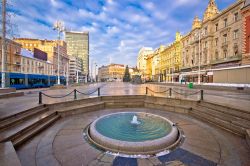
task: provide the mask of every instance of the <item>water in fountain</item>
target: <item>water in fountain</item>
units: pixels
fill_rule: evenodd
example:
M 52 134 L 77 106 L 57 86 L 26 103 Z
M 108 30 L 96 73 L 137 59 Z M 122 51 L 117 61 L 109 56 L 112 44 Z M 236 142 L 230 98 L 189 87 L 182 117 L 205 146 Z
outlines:
M 137 124 L 137 125 L 141 123 L 136 119 L 138 119 L 136 115 L 134 115 L 132 120 L 131 123 L 132 124 Z

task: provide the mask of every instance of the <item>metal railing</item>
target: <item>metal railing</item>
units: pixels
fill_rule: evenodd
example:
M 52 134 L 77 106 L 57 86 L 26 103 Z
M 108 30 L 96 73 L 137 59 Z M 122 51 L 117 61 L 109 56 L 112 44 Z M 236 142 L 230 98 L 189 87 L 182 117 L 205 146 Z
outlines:
M 42 104 L 43 102 L 43 96 L 45 96 L 51 98 L 57 98 L 55 99 L 64 98 L 70 96 L 72 94 L 74 94 L 74 100 L 77 100 L 77 93 L 84 95 L 90 95 L 96 92 L 97 92 L 98 96 L 100 96 L 100 87 L 97 87 L 99 88 L 92 90 L 94 91 L 88 92 L 82 92 L 76 89 L 75 89 L 69 93 L 65 95 L 61 96 L 54 96 L 46 94 L 40 91 L 39 94 L 39 104 Z
M 172 88 L 168 88 L 167 90 L 161 91 L 155 91 L 147 87 L 146 88 L 146 95 L 148 95 L 150 91 L 151 92 L 158 94 L 161 93 L 165 93 L 170 92 L 168 93 L 170 98 L 174 95 L 172 94 L 175 93 L 181 96 L 185 96 L 186 97 L 195 95 L 200 94 L 200 100 L 203 100 L 204 98 L 204 90 L 199 90 L 195 92 L 191 93 L 182 93 L 177 91 Z

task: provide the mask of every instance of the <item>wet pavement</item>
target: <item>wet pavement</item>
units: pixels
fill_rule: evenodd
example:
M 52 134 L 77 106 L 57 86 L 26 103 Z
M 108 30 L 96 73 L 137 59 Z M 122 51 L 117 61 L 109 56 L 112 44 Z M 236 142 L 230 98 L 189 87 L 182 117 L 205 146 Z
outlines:
M 117 82 L 110 83 L 102 83 L 90 84 L 81 86 L 69 87 L 66 89 L 55 90 L 45 89 L 36 89 L 22 90 L 26 94 L 21 97 L 10 98 L 4 99 L 0 99 L 0 118 L 2 118 L 28 109 L 34 107 L 38 105 L 38 94 L 40 90 L 45 94 L 53 97 L 54 98 L 43 96 L 43 103 L 48 104 L 64 101 L 74 100 L 74 94 L 70 93 L 76 88 L 80 93 L 77 92 L 77 99 L 89 97 L 93 97 L 98 95 L 97 88 L 100 87 L 100 92 L 101 96 L 112 95 L 146 95 L 146 87 L 148 87 L 148 95 L 160 96 L 165 97 L 169 97 L 170 95 L 169 89 L 172 88 L 171 97 L 195 100 L 199 100 L 201 97 L 200 90 L 194 89 L 189 89 L 184 87 L 172 86 L 168 86 L 163 84 L 159 85 L 153 84 L 139 84 L 141 85 L 127 83 Z M 250 94 L 225 91 L 204 90 L 204 100 L 207 101 L 241 109 L 244 110 L 250 111 Z M 66 97 L 62 98 L 59 97 L 65 95 L 70 94 Z M 91 95 L 85 95 L 82 93 L 89 94 Z

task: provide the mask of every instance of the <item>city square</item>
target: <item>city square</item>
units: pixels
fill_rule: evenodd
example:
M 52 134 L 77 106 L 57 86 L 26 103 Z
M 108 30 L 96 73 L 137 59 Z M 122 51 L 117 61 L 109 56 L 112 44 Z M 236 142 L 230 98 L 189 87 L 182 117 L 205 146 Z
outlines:
M 1 49 L 0 128 L 0 166 L 105 166 L 213 166 L 250 166 L 250 0 L 231 0 L 224 2 L 214 0 L 198 1 L 178 0 L 174 2 L 160 0 L 140 2 L 126 0 L 121 2 L 112 0 L 89 1 L 79 2 L 62 0 L 28 1 L 1 0 L 1 35 L 0 39 Z

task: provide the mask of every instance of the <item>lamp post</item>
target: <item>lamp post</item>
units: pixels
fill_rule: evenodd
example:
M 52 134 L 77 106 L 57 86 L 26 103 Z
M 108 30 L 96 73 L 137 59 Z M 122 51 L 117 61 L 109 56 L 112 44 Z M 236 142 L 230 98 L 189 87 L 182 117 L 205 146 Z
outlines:
M 202 30 L 199 30 L 198 35 L 198 39 L 199 43 L 198 46 L 198 55 L 199 53 L 198 58 L 198 84 L 202 83 L 201 82 L 201 70 L 200 72 L 201 68 L 201 55 L 202 53 L 201 48 L 202 50 L 201 45 L 201 38 L 203 34 Z
M 95 82 L 97 82 L 96 75 L 97 75 L 96 72 L 97 63 L 95 61 L 94 65 L 95 63 L 95 69 L 94 73 L 95 79 L 94 77 Z
M 2 0 L 2 74 L 1 87 L 4 88 L 5 88 L 5 64 L 6 66 L 5 61 L 6 52 L 5 50 L 6 46 L 4 45 L 6 45 L 5 41 L 6 33 L 6 0 Z
M 60 35 L 62 31 L 63 33 L 64 29 L 64 23 L 61 21 L 56 21 L 54 25 L 53 29 L 58 31 L 58 43 L 57 47 L 58 59 L 57 57 L 58 62 L 57 67 L 57 71 L 58 77 L 57 84 L 60 85 L 60 61 L 59 63 L 60 59 L 60 43 L 59 45 L 60 39 Z

